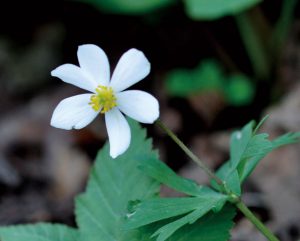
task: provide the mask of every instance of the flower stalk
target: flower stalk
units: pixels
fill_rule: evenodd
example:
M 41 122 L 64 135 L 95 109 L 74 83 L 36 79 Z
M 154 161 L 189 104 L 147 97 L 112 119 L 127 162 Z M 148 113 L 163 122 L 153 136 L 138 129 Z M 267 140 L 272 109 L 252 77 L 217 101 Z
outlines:
M 225 186 L 224 185 L 223 181 L 212 172 L 209 167 L 198 158 L 182 141 L 166 126 L 158 119 L 155 123 L 163 130 L 167 133 L 172 140 L 186 153 L 198 166 L 206 172 L 208 176 L 209 176 L 214 180 L 221 186 Z
M 235 204 L 238 209 L 242 212 L 247 219 L 251 221 L 260 232 L 270 241 L 279 241 L 279 239 L 263 224 L 251 211 L 242 201 L 239 202 Z

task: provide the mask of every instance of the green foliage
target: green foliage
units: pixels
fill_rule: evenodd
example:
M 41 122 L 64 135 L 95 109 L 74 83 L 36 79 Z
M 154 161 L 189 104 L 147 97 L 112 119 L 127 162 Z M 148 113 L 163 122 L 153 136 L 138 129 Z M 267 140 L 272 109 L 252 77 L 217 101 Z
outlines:
M 258 26 L 255 25 L 250 15 L 246 12 L 235 16 L 236 23 L 246 50 L 249 58 L 251 62 L 255 77 L 260 80 L 268 79 L 270 73 L 271 67 L 271 61 L 270 56 L 268 50 L 265 45 L 264 41 L 258 31 Z
M 189 195 L 196 196 L 202 196 L 205 188 L 203 186 L 199 186 L 197 183 L 192 180 L 184 178 L 178 175 L 164 163 L 156 159 L 148 159 L 148 160 L 141 163 L 139 167 L 144 173 L 150 176 L 160 182 L 170 187 L 175 190 Z
M 207 187 L 199 186 L 191 180 L 183 178 L 179 176 L 163 163 L 156 159 L 149 159 L 141 163 L 140 168 L 147 174 L 162 183 L 178 191 L 191 195 L 191 197 L 177 198 L 156 198 L 147 200 L 137 203 L 131 208 L 131 212 L 125 226 L 128 229 L 132 229 L 166 219 L 174 217 L 171 222 L 167 222 L 154 233 L 153 236 L 158 236 L 157 240 L 161 241 L 166 240 L 178 230 L 187 224 L 192 224 L 211 210 L 217 212 L 221 210 L 228 197 Z
M 96 158 L 96 162 L 91 173 L 86 192 L 76 199 L 76 212 L 77 220 L 82 236 L 82 241 L 94 241 L 96 237 L 101 237 L 101 241 L 122 240 L 138 240 L 146 239 L 148 238 L 137 230 L 126 231 L 122 229 L 125 221 L 125 215 L 127 212 L 127 205 L 130 200 L 141 200 L 155 196 L 159 190 L 159 184 L 152 179 L 144 175 L 137 167 L 141 161 L 146 157 L 157 159 L 157 154 L 152 149 L 151 139 L 146 139 L 146 132 L 140 128 L 137 123 L 131 121 L 132 140 L 129 148 L 126 153 L 113 160 L 109 154 L 109 146 L 105 145 Z
M 264 133 L 260 134 L 256 133 L 258 129 L 252 120 L 239 131 L 235 131 L 231 136 L 230 149 L 230 160 L 222 165 L 218 171 L 217 170 L 217 175 L 226 182 L 229 189 L 238 194 L 238 187 L 237 180 L 241 183 L 250 175 L 260 161 L 268 154 L 275 149 L 279 147 L 299 141 L 300 133 L 289 133 L 281 136 L 272 141 L 268 140 L 268 135 Z M 212 184 L 215 188 L 219 189 L 216 183 L 212 182 Z M 265 118 L 257 125 L 260 126 L 264 122 L 266 118 Z
M 263 0 L 225 0 L 227 1 L 221 0 L 184 0 L 187 14 L 192 18 L 198 20 L 212 20 L 220 18 L 229 15 L 233 15 L 249 9 Z
M 185 216 L 173 222 L 171 222 L 163 226 L 156 231 L 152 236 L 158 236 L 156 241 L 163 241 L 167 239 L 175 232 L 180 228 L 187 224 L 192 224 L 198 220 L 201 217 L 208 212 L 209 207 L 208 209 L 207 201 L 204 203 L 206 204 Z M 229 230 L 232 226 L 230 224 L 232 223 L 231 220 L 224 220 L 221 224 L 222 226 L 221 225 L 222 230 L 218 230 L 215 234 L 219 236 L 219 241 L 223 240 L 227 240 Z M 202 235 L 198 234 L 197 238 L 201 240 L 201 236 L 203 236 L 203 238 L 207 240 L 209 235 L 202 233 Z M 184 231 L 180 231 L 178 237 L 181 238 L 180 235 L 187 235 Z M 185 231 L 190 232 L 190 230 L 194 227 L 188 227 Z M 228 227 L 229 226 L 229 229 L 227 229 L 225 231 L 223 227 Z M 212 223 L 210 224 L 216 225 L 216 223 Z M 203 225 L 205 229 L 206 226 Z M 223 237 L 223 239 L 220 238 Z M 173 236 L 172 239 L 173 241 Z
M 238 196 L 242 195 L 241 194 L 241 188 L 239 176 L 238 172 L 236 169 L 227 167 L 231 165 L 223 165 L 216 173 L 217 176 L 226 183 L 226 188 L 228 189 Z M 214 180 L 212 180 L 212 186 L 216 189 L 220 191 L 222 191 L 222 190 L 217 183 L 216 184 Z
M 0 240 L 3 241 L 79 241 L 79 234 L 77 230 L 68 227 L 63 225 L 54 224 L 39 223 L 41 224 L 29 225 L 19 225 L 4 227 L 0 227 Z
M 223 75 L 222 68 L 216 61 L 212 60 L 206 60 L 199 64 L 199 65 L 196 69 L 192 70 L 183 69 L 179 69 L 172 71 L 167 75 L 166 80 L 166 86 L 169 93 L 174 96 L 185 97 L 189 95 L 196 94 L 202 91 L 209 90 L 216 90 L 214 89 L 220 90 L 223 84 L 224 80 L 223 81 L 224 76 Z
M 157 241 L 167 240 L 168 241 L 197 241 L 201 240 L 220 241 L 226 241 L 230 239 L 230 235 L 229 231 L 232 227 L 234 223 L 232 221 L 235 215 L 235 208 L 230 205 L 226 205 L 221 211 L 216 213 L 210 212 L 201 218 L 196 221 L 191 218 L 189 219 L 196 222 L 186 225 L 174 232 L 170 238 L 165 239 L 168 234 L 172 231 L 176 225 L 181 225 L 181 222 L 185 222 L 184 217 L 177 222 L 173 222 L 175 218 L 162 221 L 149 225 L 145 226 L 144 230 L 148 230 L 148 232 L 152 232 L 158 229 L 158 231 L 154 234 L 159 234 Z M 168 223 L 171 225 L 166 225 Z M 163 227 L 159 229 L 159 227 Z
M 238 172 L 241 180 L 245 180 L 251 173 L 259 162 L 260 161 L 269 153 L 273 150 L 273 148 L 272 143 L 266 138 L 268 138 L 268 134 L 263 133 L 263 134 L 254 135 L 250 140 L 247 147 L 245 151 L 241 157 L 239 164 L 237 167 Z
M 279 137 L 272 141 L 272 144 L 274 149 L 285 145 L 296 143 L 299 141 L 300 136 L 300 132 L 295 132 L 297 133 L 287 133 Z
M 254 97 L 255 91 L 253 84 L 250 79 L 246 76 L 241 74 L 236 74 L 228 77 L 227 82 L 228 82 L 224 87 L 224 91 L 226 98 L 230 104 L 236 106 L 250 104 Z
M 282 45 L 287 36 L 289 31 L 290 31 L 290 27 L 294 18 L 294 11 L 295 11 L 298 0 L 285 0 L 281 2 L 283 3 L 282 4 L 280 16 L 275 26 L 275 28 L 272 34 L 272 45 L 273 51 L 277 52 L 276 54 L 280 53 L 281 49 L 282 49 Z
M 172 4 L 176 0 L 80 0 L 80 1 L 89 3 L 99 8 L 100 10 L 105 11 L 110 13 L 127 14 L 135 14 L 133 15 L 143 14 Z
M 130 214 L 128 215 L 128 219 L 125 228 L 128 229 L 132 229 L 140 227 L 154 222 L 188 213 L 194 211 L 207 212 L 220 202 L 224 202 L 226 200 L 226 196 L 222 195 L 215 195 L 211 196 L 207 195 L 208 196 L 199 197 L 165 198 L 157 198 L 146 200 L 137 204 Z M 200 217 L 204 215 L 202 214 Z
M 109 154 L 109 146 L 105 145 L 98 155 L 89 179 L 86 192 L 76 199 L 76 218 L 79 228 L 78 230 L 59 225 L 43 224 L 6 227 L 0 229 L 0 236 L 3 241 L 29 240 L 36 241 L 94 241 L 97 236 L 103 241 L 121 240 L 144 241 L 154 240 L 151 236 L 158 236 L 157 240 L 184 240 L 205 237 L 219 237 L 219 241 L 227 239 L 231 228 L 234 211 L 222 208 L 227 199 L 226 195 L 218 193 L 207 187 L 198 186 L 195 182 L 178 176 L 164 164 L 157 159 L 157 153 L 152 150 L 151 140 L 146 139 L 146 132 L 131 120 L 132 139 L 130 148 L 121 156 L 113 160 Z M 178 190 L 192 194 L 192 197 L 163 199 L 156 196 L 159 190 L 159 183 L 150 177 L 155 177 L 160 181 Z M 211 234 L 206 233 L 214 226 L 220 226 L 220 230 L 215 231 Z M 186 237 L 187 233 L 200 236 L 194 237 Z M 206 215 L 208 222 L 200 218 Z M 159 224 L 155 230 L 149 228 Z M 142 170 L 151 176 L 145 176 Z M 218 214 L 211 213 L 210 211 L 219 212 Z M 135 229 L 143 225 L 143 228 Z
M 186 97 L 191 95 L 195 95 L 205 91 L 211 91 L 209 90 L 217 91 L 223 95 L 228 103 L 235 106 L 245 105 L 251 103 L 254 96 L 254 86 L 249 78 L 241 74 L 235 74 L 227 76 L 224 72 L 222 68 L 216 61 L 212 60 L 204 60 L 198 67 L 193 70 L 182 69 L 178 69 L 170 72 L 166 77 L 166 87 L 169 93 L 174 96 L 182 97 Z
M 19 225 L 0 228 L 0 241 L 93 241 L 100 236 L 101 241 L 150 241 L 154 240 L 161 241 L 195 241 L 199 240 L 226 241 L 230 236 L 229 231 L 233 225 L 233 218 L 235 214 L 235 208 L 226 202 L 232 201 L 231 196 L 226 194 L 216 183 L 211 183 L 215 190 L 205 186 L 199 186 L 196 182 L 179 176 L 166 165 L 159 160 L 156 152 L 152 150 L 152 144 L 150 139 L 146 139 L 146 132 L 135 122 L 129 121 L 132 133 L 132 140 L 129 149 L 122 155 L 115 159 L 110 158 L 108 144 L 99 152 L 88 182 L 86 192 L 76 199 L 76 218 L 79 229 L 77 230 L 66 226 L 41 223 L 34 225 Z M 241 183 L 249 176 L 261 159 L 274 149 L 298 141 L 300 133 L 289 133 L 281 136 L 272 141 L 268 140 L 268 134 L 257 134 L 258 129 L 266 119 L 265 117 L 256 127 L 254 121 L 250 122 L 239 131 L 235 131 L 231 137 L 230 159 L 218 170 L 217 174 L 226 184 L 225 188 L 240 196 L 241 192 Z M 159 198 L 158 193 L 160 183 L 190 196 L 177 198 Z
M 223 206 L 227 198 L 226 196 L 220 193 L 216 192 L 210 188 L 206 186 L 201 186 L 192 180 L 184 178 L 178 175 L 165 164 L 157 159 L 149 159 L 140 165 L 140 167 L 145 173 L 158 181 L 163 184 L 175 190 L 191 196 L 198 197 L 208 197 L 212 199 L 219 200 L 223 200 L 217 203 L 213 208 L 214 211 L 219 211 Z

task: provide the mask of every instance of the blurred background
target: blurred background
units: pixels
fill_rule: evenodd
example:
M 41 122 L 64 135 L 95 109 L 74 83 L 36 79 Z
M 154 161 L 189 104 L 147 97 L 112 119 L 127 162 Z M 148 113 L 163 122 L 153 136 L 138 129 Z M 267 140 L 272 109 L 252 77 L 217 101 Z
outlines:
M 130 48 L 134 47 L 143 51 L 151 63 L 151 74 L 132 88 L 144 89 L 157 97 L 160 103 L 161 119 L 171 129 L 202 159 L 212 168 L 218 168 L 229 156 L 228 150 L 230 131 L 242 126 L 252 119 L 258 120 L 267 114 L 271 115 L 262 129 L 270 134 L 271 138 L 286 132 L 300 131 L 300 3 L 296 0 L 138 0 L 72 0 L 66 1 L 50 1 L 1 3 L 0 14 L 0 225 L 43 221 L 60 222 L 75 226 L 73 211 L 74 196 L 84 190 L 89 170 L 98 151 L 107 139 L 103 118 L 99 118 L 86 128 L 78 131 L 66 131 L 52 128 L 49 123 L 53 110 L 62 98 L 85 92 L 50 76 L 50 71 L 63 63 L 78 64 L 76 53 L 79 45 L 89 43 L 99 45 L 107 54 L 113 69 L 121 55 Z M 244 200 L 276 233 L 284 241 L 297 240 L 300 236 L 300 144 L 280 149 L 266 158 L 259 166 L 245 186 Z M 156 126 L 147 125 L 148 133 L 154 140 L 154 146 L 159 149 L 161 159 L 181 175 L 195 179 L 200 183 L 207 182 L 207 178 Z M 265 240 L 240 214 L 236 218 L 237 225 L 232 231 L 232 241 Z M 162 196 L 178 195 L 163 188 Z

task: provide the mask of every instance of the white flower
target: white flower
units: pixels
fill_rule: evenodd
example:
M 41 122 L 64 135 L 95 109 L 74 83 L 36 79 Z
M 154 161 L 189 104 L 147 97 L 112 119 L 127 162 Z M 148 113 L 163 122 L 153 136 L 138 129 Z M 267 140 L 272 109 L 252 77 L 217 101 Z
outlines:
M 131 137 L 130 128 L 125 118 L 122 113 L 142 123 L 152 123 L 159 117 L 159 105 L 157 100 L 151 95 L 143 91 L 137 90 L 124 90 L 146 77 L 150 71 L 150 63 L 141 51 L 135 49 L 131 49 L 124 53 L 120 59 L 110 79 L 110 68 L 107 56 L 102 49 L 95 45 L 89 44 L 79 46 L 77 54 L 80 67 L 70 64 L 65 64 L 58 67 L 51 72 L 51 75 L 60 78 L 65 82 L 76 86 L 93 93 L 82 94 L 67 98 L 61 101 L 54 111 L 51 121 L 52 126 L 68 130 L 72 129 L 80 129 L 86 126 L 93 121 L 96 116 L 100 113 L 104 114 L 110 145 L 110 153 L 111 157 L 115 158 L 126 151 L 129 146 Z

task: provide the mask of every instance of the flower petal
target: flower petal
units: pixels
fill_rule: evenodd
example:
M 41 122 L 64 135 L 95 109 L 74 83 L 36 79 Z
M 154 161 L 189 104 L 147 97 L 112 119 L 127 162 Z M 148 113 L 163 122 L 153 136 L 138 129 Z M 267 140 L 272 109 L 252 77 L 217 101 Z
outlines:
M 124 91 L 116 94 L 117 98 L 117 105 L 120 110 L 125 114 L 134 119 L 142 123 L 153 123 L 159 116 L 159 105 L 157 99 L 148 93 L 143 91 L 135 90 L 127 90 L 129 91 Z
M 110 154 L 112 158 L 115 158 L 121 154 L 122 154 L 128 149 L 130 142 L 131 136 L 130 129 L 129 125 L 127 121 L 120 111 L 116 108 L 115 108 L 105 113 L 105 120 L 109 139 L 110 145 Z
M 54 69 L 51 73 L 51 75 L 59 78 L 65 82 L 76 86 L 89 91 L 94 92 L 97 87 L 97 83 L 92 79 L 80 68 L 79 67 L 72 64 L 64 64 Z
M 79 46 L 77 53 L 79 63 L 82 69 L 91 76 L 95 82 L 99 85 L 107 86 L 109 84 L 110 74 L 110 68 L 108 59 L 104 51 L 99 47 L 95 45 L 91 44 L 87 44 Z
M 93 121 L 96 116 L 97 116 L 99 112 L 94 111 L 90 105 L 88 104 L 90 100 L 91 94 L 83 94 L 70 97 L 65 99 L 60 102 L 54 111 L 51 121 L 51 125 L 55 127 L 68 130 L 72 129 L 80 129 L 86 126 Z
M 127 88 L 136 83 L 144 78 L 149 74 L 150 70 L 150 63 L 142 52 L 136 49 L 130 49 L 122 55 L 113 73 L 110 85 L 113 89 L 117 92 L 121 91 Z

